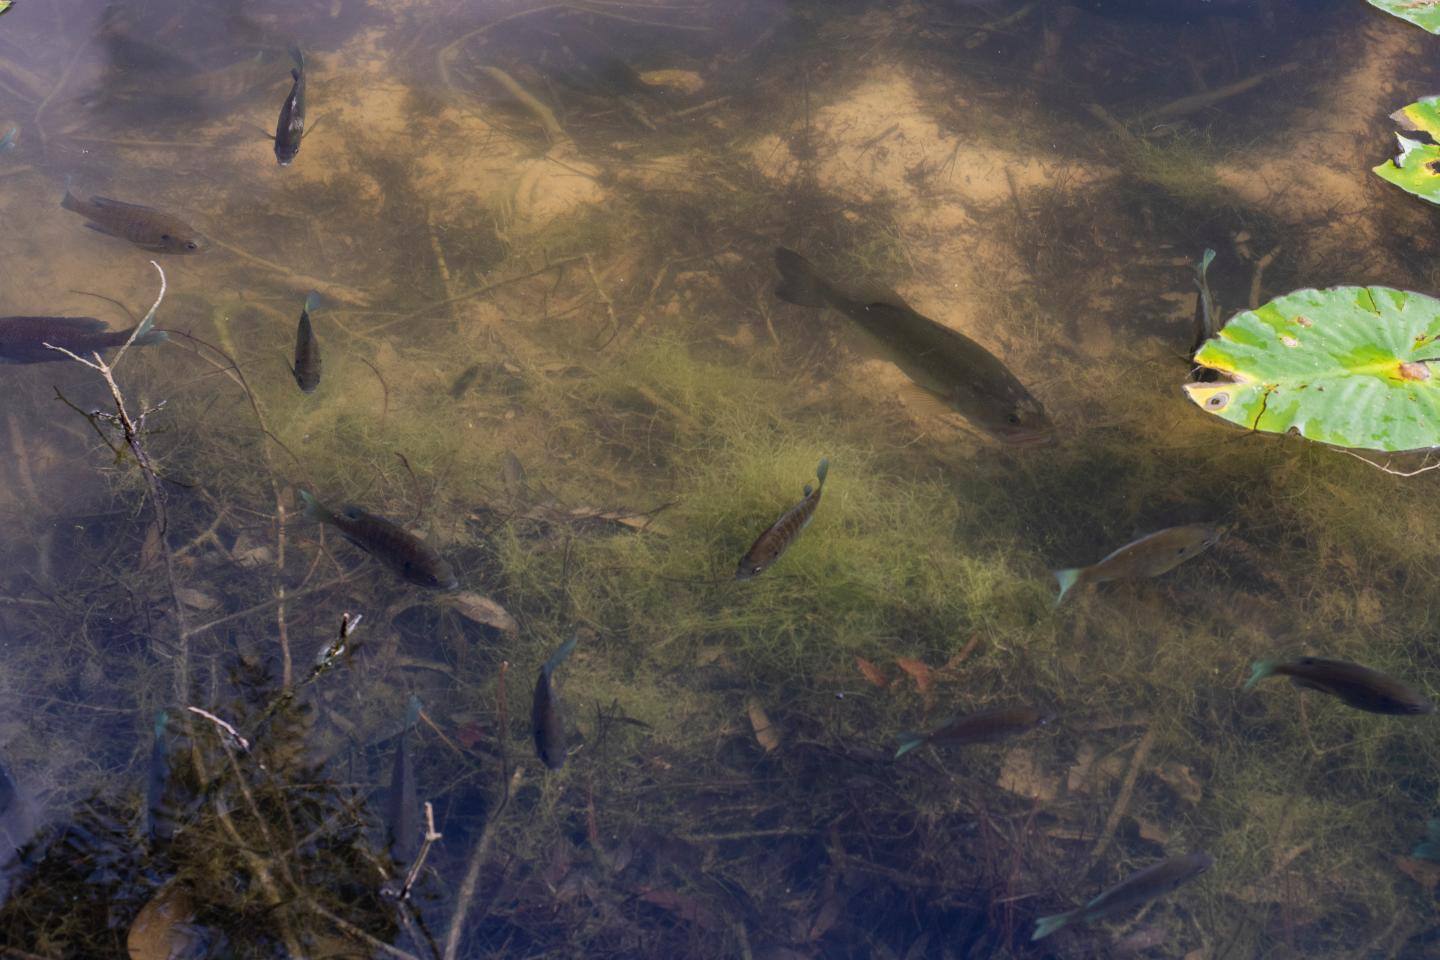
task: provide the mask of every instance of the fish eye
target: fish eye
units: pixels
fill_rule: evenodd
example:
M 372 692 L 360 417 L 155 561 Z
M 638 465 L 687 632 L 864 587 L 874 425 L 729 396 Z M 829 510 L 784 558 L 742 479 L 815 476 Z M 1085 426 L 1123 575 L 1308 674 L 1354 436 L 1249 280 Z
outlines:
M 1016 413 L 1012 412 L 1006 418 L 1007 422 L 1012 425 L 1019 425 L 1021 421 L 1020 416 Z
M 160 239 L 165 242 L 168 242 L 172 240 L 172 237 L 168 234 L 162 234 Z
M 198 243 L 194 241 L 188 241 L 186 244 L 187 249 L 192 250 L 197 250 L 199 247 Z

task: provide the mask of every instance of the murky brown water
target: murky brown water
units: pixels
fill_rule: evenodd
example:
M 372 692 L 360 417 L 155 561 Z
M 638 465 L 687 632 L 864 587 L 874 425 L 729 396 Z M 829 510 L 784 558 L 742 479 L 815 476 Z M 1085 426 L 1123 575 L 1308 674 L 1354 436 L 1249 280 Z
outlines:
M 58 2 L 20 1 L 0 19 L 0 134 L 18 128 L 0 166 L 0 315 L 94 316 L 128 328 L 168 282 L 156 319 L 169 341 L 128 351 L 114 372 L 148 470 L 116 426 L 105 380 L 73 361 L 0 367 L 0 829 L 0 951 L 23 957 L 1253 957 L 1424 957 L 1434 952 L 1436 865 L 1415 857 L 1439 784 L 1431 719 L 1372 716 L 1274 680 L 1241 695 L 1252 661 L 1307 653 L 1358 660 L 1435 691 L 1431 476 L 1400 478 L 1303 441 L 1231 431 L 1184 400 L 1195 296 L 1191 266 L 1208 246 L 1223 316 L 1298 287 L 1360 282 L 1435 292 L 1435 214 L 1368 172 L 1393 149 L 1388 113 L 1434 90 L 1434 38 L 1355 0 L 792 2 Z M 1008 448 L 905 394 L 906 375 L 858 342 L 848 319 L 776 299 L 773 250 L 783 244 L 847 285 L 880 284 L 993 352 L 1047 409 L 1058 443 Z M 1049 570 L 1094 561 L 1142 533 L 1199 521 L 1230 526 L 1218 546 L 1161 578 L 1082 589 L 1057 612 Z M 332 506 L 354 503 L 424 538 L 455 570 L 459 591 L 425 591 L 300 512 L 299 489 Z M 1204 877 L 1151 906 L 1031 943 L 1036 918 L 1078 906 L 1139 868 L 1194 849 L 1216 858 Z M 203 253 L 159 256 L 90 229 L 59 201 L 70 190 L 160 207 L 205 235 Z M 999 744 L 919 749 L 892 763 L 897 734 L 978 709 L 1033 704 L 1050 722 Z M 823 456 L 831 465 L 813 524 L 766 572 L 737 584 L 736 561 L 801 494 Z M 296 44 L 306 59 L 307 133 L 292 164 L 277 166 L 272 142 Z M 576 651 L 552 672 L 565 740 L 538 760 L 530 713 L 540 665 L 576 635 Z M 324 374 L 308 395 L 291 374 L 296 321 L 310 291 Z M 438 835 L 415 862 L 428 802 Z M 364 618 L 340 644 L 342 615 Z

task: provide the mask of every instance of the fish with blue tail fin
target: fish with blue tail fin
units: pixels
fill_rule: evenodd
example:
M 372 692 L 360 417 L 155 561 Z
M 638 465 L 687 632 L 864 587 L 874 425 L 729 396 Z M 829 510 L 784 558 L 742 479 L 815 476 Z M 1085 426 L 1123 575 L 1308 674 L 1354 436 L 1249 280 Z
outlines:
M 291 70 L 292 87 L 282 106 L 274 139 L 274 151 L 278 165 L 285 166 L 291 164 L 299 153 L 304 134 L 306 107 L 306 84 L 304 55 L 298 47 L 291 47 L 290 52 L 296 66 Z
M 1198 851 L 1168 859 L 1137 872 L 1104 892 L 1082 907 L 1063 913 L 1040 918 L 1031 939 L 1035 941 L 1049 936 L 1058 930 L 1078 922 L 1088 924 L 1124 912 L 1167 894 L 1209 869 L 1214 861 L 1209 854 Z
M 93 354 L 122 346 L 134 336 L 134 346 L 147 346 L 167 341 L 166 331 L 153 329 L 153 316 L 140 329 L 112 330 L 100 319 L 89 317 L 13 316 L 0 318 L 0 364 L 25 364 L 69 360 L 65 354 L 48 346 L 63 348 L 87 359 Z
M 0 153 L 4 153 L 13 150 L 17 146 L 19 130 L 18 126 L 12 125 L 0 139 Z
M 902 733 L 898 735 L 899 746 L 895 754 L 895 760 L 925 743 L 954 746 L 998 741 L 1022 734 L 1047 723 L 1052 719 L 1051 715 L 1029 706 L 988 708 L 968 715 L 954 717 L 927 731 Z
M 578 635 L 573 635 L 550 656 L 540 670 L 533 695 L 531 717 L 532 731 L 538 757 L 547 768 L 554 770 L 562 767 L 566 759 L 567 743 L 565 728 L 564 712 L 553 682 L 554 673 L 576 648 Z
M 1189 525 L 1165 529 L 1142 537 L 1117 549 L 1096 563 L 1085 567 L 1060 569 L 1053 572 L 1059 586 L 1059 593 L 1055 601 L 1056 608 L 1075 587 L 1088 583 L 1099 583 L 1121 579 L 1144 578 L 1160 576 L 1208 549 L 1221 539 L 1222 529 L 1206 525 Z
M 307 297 L 298 322 L 297 328 L 294 361 L 291 372 L 302 393 L 311 394 L 318 386 L 321 380 L 322 364 L 320 349 L 312 326 L 311 313 L 318 308 L 320 300 L 317 292 L 312 291 Z
M 412 694 L 409 700 L 404 725 L 397 741 L 387 801 L 387 825 L 389 850 L 396 863 L 409 864 L 416 854 L 421 837 L 420 811 L 413 755 L 409 745 L 411 732 L 418 722 L 422 704 L 418 697 Z
M 787 511 L 758 537 L 739 562 L 735 575 L 736 580 L 746 580 L 758 575 L 774 563 L 790 547 L 813 518 L 820 501 L 828 472 L 828 458 L 822 458 L 817 467 L 817 484 L 812 487 L 809 483 L 804 486 L 802 500 Z
M 306 517 L 336 528 L 345 539 L 374 556 L 405 580 L 426 588 L 449 591 L 458 588 L 459 581 L 451 565 L 432 547 L 397 524 L 352 505 L 334 511 L 323 505 L 309 491 L 299 490 Z
M 924 405 L 955 412 L 1002 443 L 1016 447 L 1048 443 L 1054 439 L 1054 427 L 1042 406 L 1005 364 L 981 345 L 961 333 L 918 313 L 891 290 L 847 290 L 821 276 L 806 258 L 792 250 L 777 247 L 773 257 L 782 279 L 775 292 L 779 299 L 802 306 L 835 309 L 856 323 L 885 357 L 910 379 L 915 388 L 910 392 Z
M 1289 676 L 1294 686 L 1318 691 L 1335 697 L 1353 708 L 1369 712 L 1396 715 L 1415 715 L 1432 713 L 1435 709 L 1433 702 L 1412 687 L 1382 672 L 1351 662 L 1314 657 L 1302 657 L 1291 661 L 1262 660 L 1253 665 L 1252 672 L 1243 689 L 1248 693 L 1262 680 L 1272 675 Z

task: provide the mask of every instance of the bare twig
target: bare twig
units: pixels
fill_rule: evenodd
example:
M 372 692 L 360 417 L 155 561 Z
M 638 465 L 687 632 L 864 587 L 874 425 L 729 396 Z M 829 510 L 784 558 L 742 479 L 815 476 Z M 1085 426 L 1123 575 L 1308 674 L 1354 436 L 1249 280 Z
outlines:
M 242 752 L 248 753 L 250 749 L 250 742 L 242 736 L 234 726 L 212 713 L 196 706 L 188 705 L 187 710 L 210 721 L 218 727 L 224 736 L 222 738 L 240 748 Z
M 1149 728 L 1139 741 L 1132 755 L 1131 763 L 1121 787 L 1120 792 L 1100 835 L 1090 853 L 1092 861 L 1098 859 L 1107 849 L 1122 818 L 1128 809 L 1139 774 L 1155 741 L 1156 735 L 1153 728 Z
M 1430 463 L 1431 453 L 1427 452 L 1422 461 L 1422 466 L 1414 470 L 1406 471 L 1397 470 L 1390 467 L 1388 459 L 1384 465 L 1352 451 L 1341 448 L 1336 448 L 1340 452 L 1351 456 L 1390 475 L 1406 478 L 1411 477 L 1440 468 L 1440 461 Z
M 407 875 L 398 895 L 401 900 L 407 899 L 423 867 L 431 847 L 444 836 L 435 829 L 433 806 L 428 800 L 425 804 L 426 831 L 421 848 Z
M 1250 292 L 1250 306 L 1251 310 L 1258 309 L 1260 302 L 1261 285 L 1264 271 L 1273 261 L 1284 247 L 1277 246 L 1255 261 Z

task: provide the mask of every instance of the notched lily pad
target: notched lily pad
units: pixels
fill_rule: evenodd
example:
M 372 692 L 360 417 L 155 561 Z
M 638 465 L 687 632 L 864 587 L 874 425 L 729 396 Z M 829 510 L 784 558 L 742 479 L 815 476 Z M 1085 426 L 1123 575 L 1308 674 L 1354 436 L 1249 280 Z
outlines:
M 1186 384 L 1190 399 L 1207 412 L 1249 429 L 1279 433 L 1294 431 L 1309 439 L 1341 447 L 1394 452 L 1440 447 L 1440 299 L 1390 288 L 1347 286 L 1323 290 L 1303 289 L 1278 298 L 1254 311 L 1241 312 L 1195 353 L 1194 362 L 1231 378 L 1229 382 Z
M 1411 193 L 1433 203 L 1440 203 L 1440 148 L 1435 141 L 1440 141 L 1440 95 L 1424 98 L 1393 113 L 1390 118 L 1405 132 L 1418 135 L 1412 138 L 1398 133 L 1399 154 L 1395 157 L 1372 169 L 1377 175 Z
M 1440 33 L 1440 0 L 1368 0 L 1372 5 L 1384 11 L 1418 26 L 1432 33 Z

